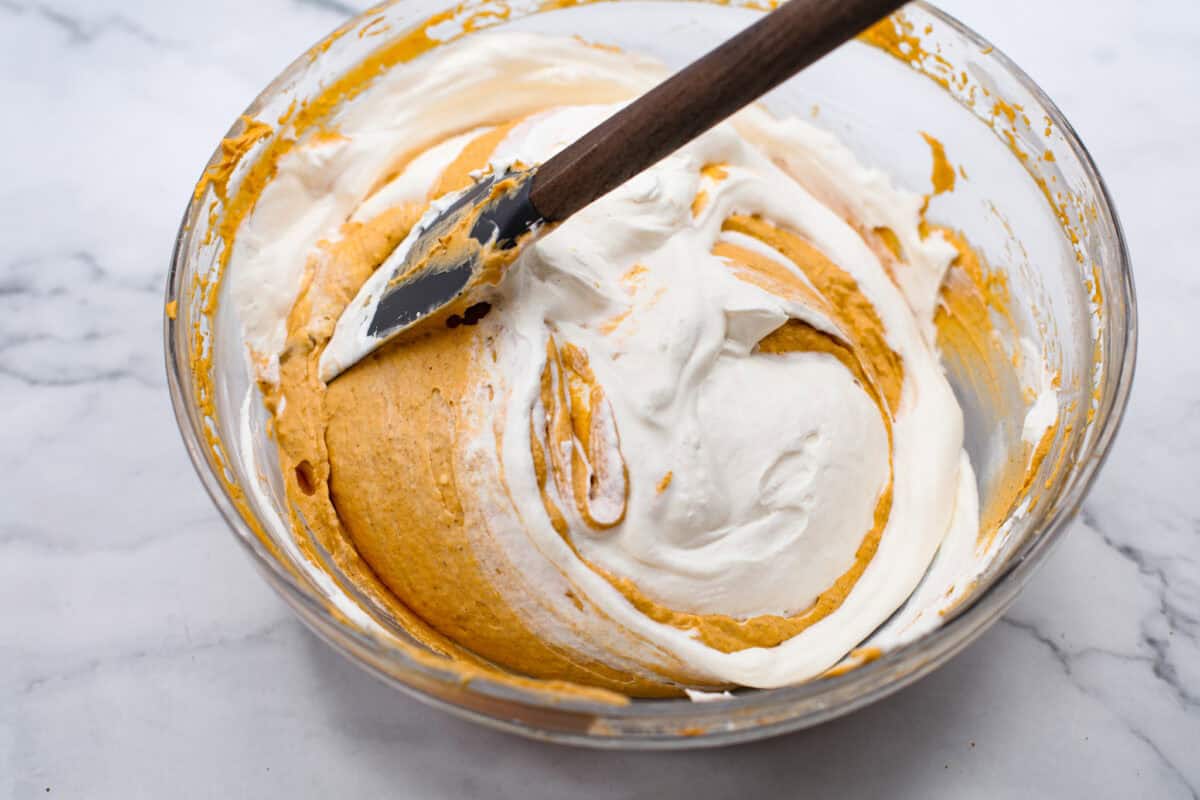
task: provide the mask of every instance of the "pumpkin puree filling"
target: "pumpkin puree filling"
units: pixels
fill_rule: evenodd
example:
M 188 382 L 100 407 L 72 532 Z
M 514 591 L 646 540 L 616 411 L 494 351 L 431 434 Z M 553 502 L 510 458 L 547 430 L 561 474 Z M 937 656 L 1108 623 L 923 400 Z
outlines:
M 1046 427 L 1038 430 L 1009 478 L 1012 490 L 980 511 L 974 474 L 963 448 L 963 414 L 942 366 L 946 353 L 980 362 L 979 381 L 1016 381 L 995 327 L 1002 289 L 963 236 L 926 222 L 928 197 L 899 188 L 819 127 L 751 107 L 491 266 L 469 314 L 454 310 L 385 344 L 331 380 L 322 358 L 345 309 L 370 301 L 364 284 L 438 207 L 485 174 L 540 164 L 665 74 L 655 61 L 573 40 L 504 32 L 476 35 L 386 72 L 345 111 L 285 153 L 232 251 L 231 292 L 269 412 L 299 545 L 425 646 L 473 669 L 642 696 L 677 696 L 682 690 L 785 686 L 869 660 L 858 647 L 906 602 L 949 537 L 970 537 L 985 548 L 1046 454 Z M 954 191 L 955 172 L 940 141 L 924 133 L 933 157 L 930 195 Z M 231 160 L 264 135 L 257 122 L 226 148 Z

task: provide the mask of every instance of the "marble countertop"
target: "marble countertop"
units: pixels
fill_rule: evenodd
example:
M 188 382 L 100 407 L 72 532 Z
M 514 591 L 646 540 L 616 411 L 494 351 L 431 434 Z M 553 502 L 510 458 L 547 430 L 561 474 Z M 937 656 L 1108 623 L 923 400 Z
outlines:
M 214 144 L 253 95 L 298 52 L 370 0 L 0 0 L 0 327 L 0 758 L 0 797 L 401 797 L 768 797 L 786 794 L 863 797 L 1197 797 L 1200 790 L 1200 485 L 1200 271 L 1183 233 L 1195 232 L 1200 185 L 1200 7 L 1188 0 L 1142 2 L 942 0 L 948 9 L 989 36 L 1056 98 L 1092 150 L 1118 202 L 1135 262 L 1142 320 L 1139 370 L 1128 416 L 1113 453 L 1072 530 L 1005 619 L 943 669 L 887 700 L 814 730 L 735 748 L 679 754 L 618 754 L 543 745 L 476 727 L 402 696 L 361 672 L 307 632 L 258 576 L 213 509 L 187 461 L 168 403 L 160 345 L 163 283 L 171 246 L 188 191 Z

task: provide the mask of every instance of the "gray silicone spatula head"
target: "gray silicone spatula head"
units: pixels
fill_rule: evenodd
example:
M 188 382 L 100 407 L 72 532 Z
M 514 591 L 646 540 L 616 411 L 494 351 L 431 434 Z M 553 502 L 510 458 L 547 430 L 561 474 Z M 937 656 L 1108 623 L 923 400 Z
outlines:
M 421 319 L 448 306 L 468 292 L 480 277 L 483 261 L 481 254 L 485 249 L 508 250 L 516 246 L 518 239 L 543 220 L 528 199 L 533 172 L 510 172 L 503 176 L 487 176 L 468 189 L 417 236 L 404 261 L 379 298 L 366 331 L 374 338 L 386 338 L 405 329 Z M 462 242 L 455 241 L 455 231 L 462 231 L 467 235 Z
M 480 292 L 500 279 L 504 266 L 516 256 L 516 243 L 544 220 L 528 199 L 534 171 L 509 169 L 502 174 L 485 175 L 446 206 L 433 208 L 360 290 L 357 298 L 342 314 L 320 361 L 320 379 L 330 380 L 383 343 L 418 324 L 473 325 L 487 307 L 476 299 Z

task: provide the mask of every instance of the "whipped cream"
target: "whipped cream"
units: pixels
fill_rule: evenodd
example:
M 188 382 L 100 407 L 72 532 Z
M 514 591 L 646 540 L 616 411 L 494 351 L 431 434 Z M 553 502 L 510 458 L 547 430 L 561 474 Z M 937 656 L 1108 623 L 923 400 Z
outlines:
M 960 487 L 975 491 L 969 472 L 960 470 L 962 415 L 911 306 L 857 232 L 804 187 L 805 172 L 785 173 L 771 156 L 805 150 L 812 162 L 834 170 L 810 144 L 818 140 L 835 164 L 848 154 L 828 138 L 796 134 L 806 127 L 751 113 L 754 146 L 731 125 L 721 126 L 583 211 L 535 244 L 500 286 L 488 324 L 499 340 L 494 382 L 507 388 L 486 411 L 503 419 L 505 448 L 494 463 L 508 480 L 499 493 L 487 467 L 467 472 L 477 495 L 493 497 L 487 527 L 513 564 L 530 571 L 521 593 L 539 592 L 539 606 L 581 586 L 612 621 L 676 655 L 709 680 L 755 686 L 788 684 L 828 669 L 900 606 L 916 586 L 954 519 Z M 721 232 L 722 221 L 732 213 L 756 214 L 804 235 L 855 279 L 886 325 L 888 344 L 903 358 L 906 384 L 893 430 L 894 502 L 878 551 L 839 609 L 777 647 L 719 653 L 683 631 L 648 620 L 582 561 L 546 520 L 513 511 L 541 505 L 528 443 L 529 412 L 535 405 L 550 330 L 583 349 L 610 403 L 628 473 L 628 507 L 621 525 L 599 532 L 573 517 L 570 542 L 586 560 L 631 581 L 653 600 L 672 609 L 741 618 L 801 613 L 851 565 L 888 477 L 888 442 L 879 411 L 849 371 L 826 353 L 752 356 L 755 343 L 790 319 L 800 319 L 822 331 L 838 330 L 818 309 L 781 298 L 735 278 L 711 249 L 724 237 L 746 246 L 748 238 Z M 498 154 L 538 163 L 612 113 L 612 107 L 573 108 L 538 116 L 506 141 Z M 841 183 L 839 194 L 875 208 L 911 210 L 906 226 L 890 215 L 914 248 L 936 247 L 943 255 L 923 253 L 935 271 L 944 270 L 951 254 L 916 235 L 920 202 L 869 171 L 865 181 Z M 724 163 L 728 178 L 707 186 L 700 170 L 707 163 Z M 620 280 L 634 264 L 646 269 L 632 293 Z M 606 624 L 595 624 L 588 640 L 603 648 Z M 709 204 L 695 217 L 691 203 L 703 187 Z M 626 314 L 611 333 L 605 323 Z M 772 257 L 799 271 L 780 253 Z

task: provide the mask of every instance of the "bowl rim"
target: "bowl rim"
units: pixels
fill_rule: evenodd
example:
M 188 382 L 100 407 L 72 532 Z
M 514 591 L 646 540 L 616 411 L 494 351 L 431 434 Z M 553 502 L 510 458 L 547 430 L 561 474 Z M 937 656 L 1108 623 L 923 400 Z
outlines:
M 677 749 L 721 746 L 769 737 L 819 724 L 879 700 L 927 675 L 970 644 L 1007 610 L 1021 589 L 1066 531 L 1107 457 L 1125 414 L 1136 365 L 1137 337 L 1136 296 L 1127 241 L 1110 193 L 1091 155 L 1061 110 L 1021 68 L 974 30 L 925 0 L 914 0 L 909 5 L 920 9 L 988 55 L 1041 104 L 1078 162 L 1097 197 L 1097 222 L 1116 247 L 1116 259 L 1101 266 L 1106 271 L 1114 269 L 1120 296 L 1106 299 L 1121 304 L 1125 317 L 1123 336 L 1113 336 L 1113 352 L 1123 357 L 1105 362 L 1101 401 L 1091 441 L 1084 440 L 1077 467 L 1060 489 L 1054 510 L 977 592 L 949 612 L 940 625 L 917 639 L 841 675 L 816 679 L 793 686 L 751 691 L 718 704 L 701 704 L 671 700 L 640 700 L 621 707 L 585 701 L 552 699 L 477 679 L 464 687 L 457 675 L 414 660 L 365 633 L 348 628 L 288 570 L 279 564 L 246 523 L 201 442 L 203 423 L 186 396 L 187 330 L 172 313 L 163 313 L 164 354 L 171 404 L 191 463 L 210 498 L 263 577 L 313 632 L 358 666 L 425 703 L 486 726 L 536 739 L 608 749 Z M 588 718 L 685 721 L 737 711 L 740 715 L 776 711 L 820 696 L 862 688 L 840 702 L 733 730 L 710 729 L 688 736 L 664 733 L 610 735 L 537 726 L 511 716 L 494 716 L 422 690 L 419 680 L 458 684 L 465 691 L 537 710 Z M 174 244 L 166 282 L 166 307 L 182 297 L 185 254 L 199 206 L 196 197 L 189 199 Z M 303 53 L 261 91 L 242 114 L 249 116 L 308 67 L 311 59 Z M 341 35 L 385 6 L 378 6 L 349 18 L 330 35 Z M 382 668 L 380 660 L 392 662 L 404 675 Z M 226 136 L 236 134 L 241 120 L 235 122 Z M 219 144 L 206 168 L 221 155 Z

